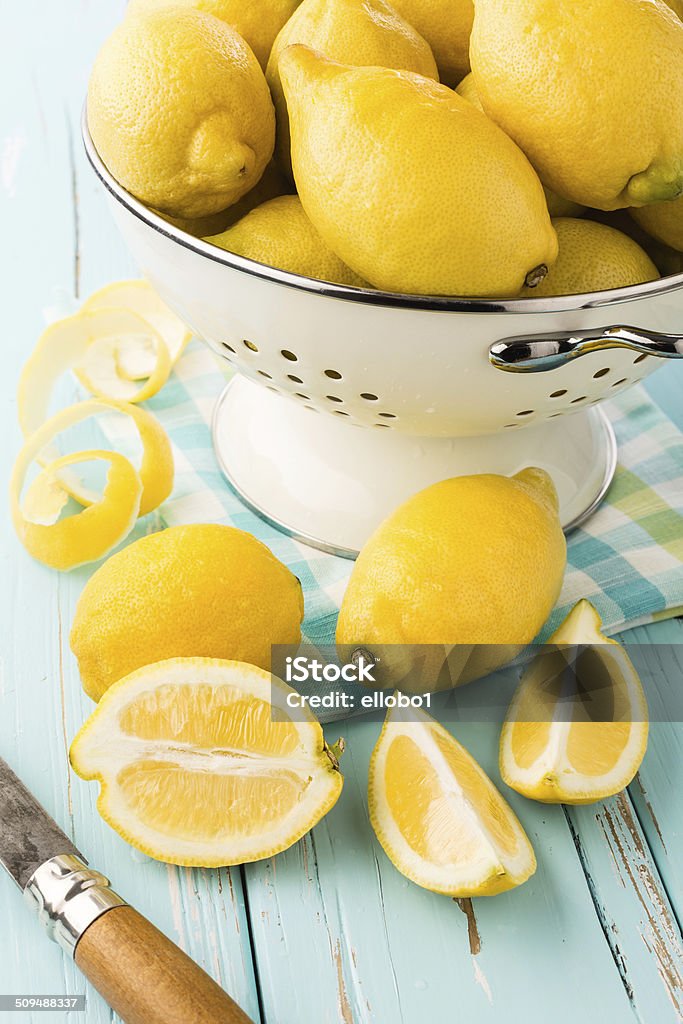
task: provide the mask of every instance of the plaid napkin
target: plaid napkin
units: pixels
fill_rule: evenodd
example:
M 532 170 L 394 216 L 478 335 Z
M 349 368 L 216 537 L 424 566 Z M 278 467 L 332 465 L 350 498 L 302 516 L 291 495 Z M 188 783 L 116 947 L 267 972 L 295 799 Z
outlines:
M 615 429 L 619 446 L 619 469 L 605 502 L 583 527 L 569 537 L 567 573 L 559 601 L 539 639 L 547 637 L 579 598 L 587 597 L 600 613 L 606 633 L 683 613 L 683 436 L 639 386 L 604 404 Z M 201 343 L 192 341 L 164 389 L 146 404 L 167 430 L 175 450 L 176 480 L 173 494 L 160 510 L 161 521 L 168 526 L 202 521 L 226 523 L 248 531 L 263 541 L 301 580 L 305 597 L 304 639 L 315 644 L 333 643 L 339 606 L 353 563 L 300 544 L 261 520 L 234 495 L 222 477 L 211 448 L 210 425 L 214 403 L 232 372 Z

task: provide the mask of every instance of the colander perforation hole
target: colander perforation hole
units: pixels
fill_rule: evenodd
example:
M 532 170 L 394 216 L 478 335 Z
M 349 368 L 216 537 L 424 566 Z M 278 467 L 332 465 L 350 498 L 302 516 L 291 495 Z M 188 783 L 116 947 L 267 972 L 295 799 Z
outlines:
M 295 375 L 291 374 L 286 374 L 287 378 L 291 381 L 298 384 L 303 384 L 304 382 L 301 378 Z
M 389 429 L 390 425 L 385 423 L 376 423 L 372 426 L 376 428 L 380 428 Z
M 300 398 L 301 399 L 306 401 L 310 401 L 310 396 L 307 395 L 302 393 L 295 393 L 295 396 Z
M 395 414 L 388 412 L 379 412 L 378 415 L 383 418 L 388 419 L 395 419 L 397 418 L 396 414 Z
M 621 378 L 612 384 L 613 389 L 614 388 L 626 383 L 627 382 L 627 378 Z
M 337 380 L 341 380 L 343 379 L 342 375 L 339 371 L 332 369 L 324 369 L 324 375 L 331 379 Z
M 272 385 L 267 385 L 267 389 L 272 392 L 279 394 L 279 389 L 276 387 Z
M 333 410 L 333 414 L 335 415 L 347 417 L 350 415 L 346 412 L 342 410 Z
M 535 410 L 523 410 L 516 413 L 517 418 L 518 417 L 526 417 L 534 414 Z
M 572 399 L 570 404 L 578 404 L 585 401 L 587 397 L 588 396 L 579 396 L 573 399 Z
M 325 395 L 326 399 L 332 402 L 337 403 L 342 403 L 343 399 L 338 396 L 332 395 Z
M 272 380 L 272 375 L 267 372 L 263 370 L 260 369 L 256 372 L 260 375 L 267 379 Z
M 254 343 L 247 339 L 242 339 L 242 343 L 246 348 L 252 352 L 257 353 L 259 352 L 258 345 L 257 347 Z
M 506 423 L 508 424 L 504 424 L 504 428 L 507 429 L 513 429 L 518 427 L 520 425 L 517 423 Z
M 236 354 L 236 351 L 231 345 L 226 342 L 222 342 L 222 347 L 226 349 L 228 351 L 233 354 Z
M 633 365 L 638 364 L 644 361 L 644 360 L 648 359 L 648 354 L 646 353 L 640 353 L 633 361 Z
M 611 367 L 604 367 L 597 371 L 593 375 L 593 379 L 598 379 L 603 377 L 607 375 L 610 371 Z
M 372 402 L 380 400 L 377 395 L 370 393 L 361 393 L 360 396 L 363 399 Z
M 549 397 L 552 399 L 563 397 L 567 394 L 567 389 L 560 389 L 550 393 Z
M 558 417 L 562 415 L 562 413 L 551 413 L 553 414 L 549 414 L 548 418 L 554 418 Z
M 298 356 L 289 350 L 281 350 L 280 354 L 287 360 L 293 362 L 298 362 Z

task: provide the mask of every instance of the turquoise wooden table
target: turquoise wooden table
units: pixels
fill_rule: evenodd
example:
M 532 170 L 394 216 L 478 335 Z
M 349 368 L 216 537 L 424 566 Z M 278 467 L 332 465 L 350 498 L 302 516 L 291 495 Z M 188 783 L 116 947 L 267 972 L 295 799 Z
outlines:
M 2 532 L 0 642 L 0 751 L 86 854 L 138 908 L 190 953 L 262 1024 L 420 1024 L 433 1021 L 484 1024 L 491 1022 L 612 1024 L 636 1019 L 647 1024 L 674 1024 L 683 1010 L 681 935 L 676 915 L 683 910 L 683 726 L 656 722 L 642 769 L 629 791 L 600 805 L 572 809 L 539 805 L 507 793 L 538 851 L 538 873 L 520 890 L 488 900 L 454 902 L 414 887 L 395 871 L 371 836 L 365 798 L 367 763 L 379 726 L 361 721 L 343 725 L 349 748 L 343 765 L 347 783 L 336 809 L 307 837 L 279 858 L 236 869 L 215 871 L 175 869 L 138 856 L 100 820 L 95 810 L 96 789 L 71 775 L 66 752 L 71 738 L 92 707 L 82 691 L 67 639 L 74 606 L 87 574 L 58 575 L 32 562 L 17 542 L 4 515 Z M 82 153 L 78 125 L 89 65 L 99 45 L 123 13 L 122 0 L 2 0 L 0 30 L 2 89 L 0 192 L 2 207 L 2 443 L 0 454 L 4 481 L 20 443 L 14 395 L 19 370 L 44 325 L 44 310 L 55 303 L 61 289 L 82 296 L 111 280 L 135 274 Z M 103 1024 L 117 1019 L 60 952 L 45 939 L 10 881 L 0 876 L 0 993 L 88 993 L 87 1024 Z M 683 366 L 657 373 L 648 386 L 663 408 L 683 427 Z M 495 728 L 485 725 L 453 729 L 496 779 Z M 681 620 L 632 631 L 640 641 L 683 643 Z M 14 1014 L 8 1021 L 47 1024 L 63 1015 L 46 1012 Z

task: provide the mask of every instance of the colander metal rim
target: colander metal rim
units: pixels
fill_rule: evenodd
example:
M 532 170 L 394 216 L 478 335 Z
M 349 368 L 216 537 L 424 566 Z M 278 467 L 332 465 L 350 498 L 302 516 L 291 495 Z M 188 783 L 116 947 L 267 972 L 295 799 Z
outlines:
M 457 313 L 519 313 L 530 314 L 551 313 L 601 307 L 669 293 L 683 288 L 683 273 L 668 276 L 655 281 L 630 287 L 568 296 L 516 299 L 479 299 L 392 293 L 333 284 L 277 269 L 229 252 L 195 237 L 170 224 L 125 190 L 107 169 L 92 140 L 87 121 L 87 104 L 84 104 L 81 123 L 82 137 L 87 157 L 95 173 L 110 194 L 131 214 L 161 235 L 211 261 L 248 275 L 300 290 L 342 300 L 378 306 Z

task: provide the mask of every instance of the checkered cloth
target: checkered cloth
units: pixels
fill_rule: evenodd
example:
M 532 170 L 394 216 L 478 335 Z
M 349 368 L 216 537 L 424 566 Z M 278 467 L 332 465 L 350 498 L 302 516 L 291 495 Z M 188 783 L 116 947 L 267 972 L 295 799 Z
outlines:
M 620 460 L 616 476 L 604 503 L 584 526 L 569 537 L 567 573 L 559 602 L 539 638 L 544 640 L 578 599 L 588 597 L 600 613 L 606 633 L 683 613 L 683 436 L 655 405 L 640 386 L 604 404 L 617 434 Z M 164 426 L 174 446 L 176 473 L 173 495 L 160 509 L 161 521 L 168 526 L 196 522 L 223 522 L 247 531 L 261 539 L 301 580 L 305 597 L 304 639 L 315 644 L 333 643 L 339 606 L 353 563 L 300 544 L 260 519 L 235 496 L 222 477 L 212 450 L 210 424 L 214 404 L 231 372 L 201 343 L 192 341 L 167 384 L 147 405 Z

